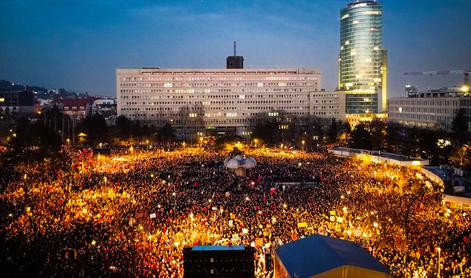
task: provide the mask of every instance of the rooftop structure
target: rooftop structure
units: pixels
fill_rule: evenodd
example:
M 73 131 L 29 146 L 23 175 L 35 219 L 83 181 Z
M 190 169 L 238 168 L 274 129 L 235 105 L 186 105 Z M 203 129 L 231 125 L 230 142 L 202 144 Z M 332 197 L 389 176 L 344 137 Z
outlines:
M 297 277 L 301 278 L 316 277 L 342 277 L 346 278 L 361 277 L 391 277 L 389 270 L 363 248 L 349 241 L 339 239 L 316 234 L 318 235 L 309 236 L 284 245 L 276 249 L 275 272 L 275 277 Z

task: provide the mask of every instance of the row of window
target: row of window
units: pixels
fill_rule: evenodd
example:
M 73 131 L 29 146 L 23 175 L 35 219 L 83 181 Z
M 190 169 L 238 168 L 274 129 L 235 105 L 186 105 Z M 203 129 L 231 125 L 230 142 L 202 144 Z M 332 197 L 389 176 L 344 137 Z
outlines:
M 147 87 L 148 88 L 153 87 L 162 88 L 185 87 L 242 87 L 240 86 L 247 87 L 283 87 L 288 86 L 286 87 L 298 86 L 296 87 L 303 86 L 313 86 L 317 87 L 317 82 L 310 83 L 306 82 L 263 82 L 241 83 L 173 83 L 167 82 L 165 83 L 120 83 L 119 86 L 125 88 L 131 88 L 138 87 L 143 88 Z
M 424 98 L 416 98 L 418 99 L 410 98 L 412 99 L 396 100 L 390 100 L 390 105 L 400 105 L 421 106 L 440 106 L 457 107 L 461 104 L 460 103 L 458 99 L 454 100 L 438 100 L 430 99 L 424 100 Z
M 284 94 L 280 95 L 276 94 L 256 95 L 247 95 L 221 95 L 199 96 L 183 96 L 169 95 L 149 96 L 127 95 L 121 95 L 119 99 L 152 99 L 150 100 L 159 99 L 217 99 L 249 99 L 278 98 L 284 99 L 288 98 L 293 99 L 293 98 L 302 99 L 306 99 L 310 96 L 303 94 Z M 326 97 L 313 96 L 313 98 L 324 98 Z
M 421 120 L 425 121 L 446 122 L 450 122 L 454 119 L 454 115 L 447 115 L 449 116 L 440 115 L 426 114 L 428 115 L 420 114 L 408 114 L 394 113 L 390 113 L 389 115 L 391 119 L 404 119 Z
M 241 78 L 243 77 L 222 77 L 200 76 L 195 76 L 191 77 L 171 77 L 173 78 L 167 77 L 121 77 L 119 81 L 126 82 L 146 82 L 159 81 L 163 82 L 168 81 L 211 81 L 209 80 L 218 81 L 231 81 L 254 80 L 263 80 L 263 77 L 252 77 L 252 76 Z M 275 76 L 273 77 L 265 77 L 264 79 L 268 81 L 304 81 L 302 80 L 318 81 L 320 77 L 312 76 Z M 204 73 L 205 75 L 212 73 Z M 169 74 L 175 74 L 174 72 Z

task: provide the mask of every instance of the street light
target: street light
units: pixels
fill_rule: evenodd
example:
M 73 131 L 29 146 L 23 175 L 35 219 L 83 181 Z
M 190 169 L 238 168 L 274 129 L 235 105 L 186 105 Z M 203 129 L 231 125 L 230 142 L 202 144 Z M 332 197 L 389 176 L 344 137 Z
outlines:
M 461 87 L 461 91 L 466 94 L 470 92 L 470 88 L 469 85 L 464 85 Z
M 436 249 L 438 252 L 438 276 L 436 277 L 441 277 L 440 273 L 441 269 L 440 260 L 441 249 L 442 248 L 438 247 Z

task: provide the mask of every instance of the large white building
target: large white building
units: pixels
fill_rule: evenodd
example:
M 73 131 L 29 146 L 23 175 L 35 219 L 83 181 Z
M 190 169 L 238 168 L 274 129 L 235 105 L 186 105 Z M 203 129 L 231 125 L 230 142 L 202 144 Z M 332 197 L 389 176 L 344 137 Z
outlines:
M 442 129 L 447 131 L 451 130 L 453 120 L 460 109 L 464 109 L 466 118 L 468 119 L 468 125 L 470 124 L 471 110 L 471 97 L 459 92 L 457 88 L 455 91 L 444 88 L 443 89 L 419 93 L 415 90 L 413 93 L 409 93 L 408 97 L 404 97 L 392 98 L 388 100 L 389 112 L 389 121 L 399 123 L 407 126 L 411 126 L 434 129 Z
M 143 68 L 141 69 L 117 69 L 116 75 L 117 101 L 117 109 L 118 115 L 123 115 L 133 120 L 138 120 L 146 125 L 161 126 L 168 122 L 173 126 L 197 129 L 211 129 L 222 128 L 231 129 L 240 135 L 244 135 L 260 116 L 275 117 L 281 112 L 300 117 L 314 116 L 329 118 L 344 118 L 344 98 L 336 92 L 326 92 L 321 90 L 321 75 L 318 70 L 308 69 L 173 69 Z

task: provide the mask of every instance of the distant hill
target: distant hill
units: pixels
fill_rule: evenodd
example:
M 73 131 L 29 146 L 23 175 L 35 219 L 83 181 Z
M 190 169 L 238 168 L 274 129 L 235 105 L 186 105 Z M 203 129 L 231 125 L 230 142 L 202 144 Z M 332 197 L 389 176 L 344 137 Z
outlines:
M 25 88 L 30 91 L 34 92 L 37 97 L 43 99 L 66 98 L 81 98 L 88 97 L 88 93 L 77 93 L 73 91 L 69 91 L 62 88 L 53 90 L 46 88 L 38 86 L 30 85 L 26 85 L 14 83 L 6 80 L 0 80 L 0 92 L 5 91 L 12 91 L 25 90 Z

